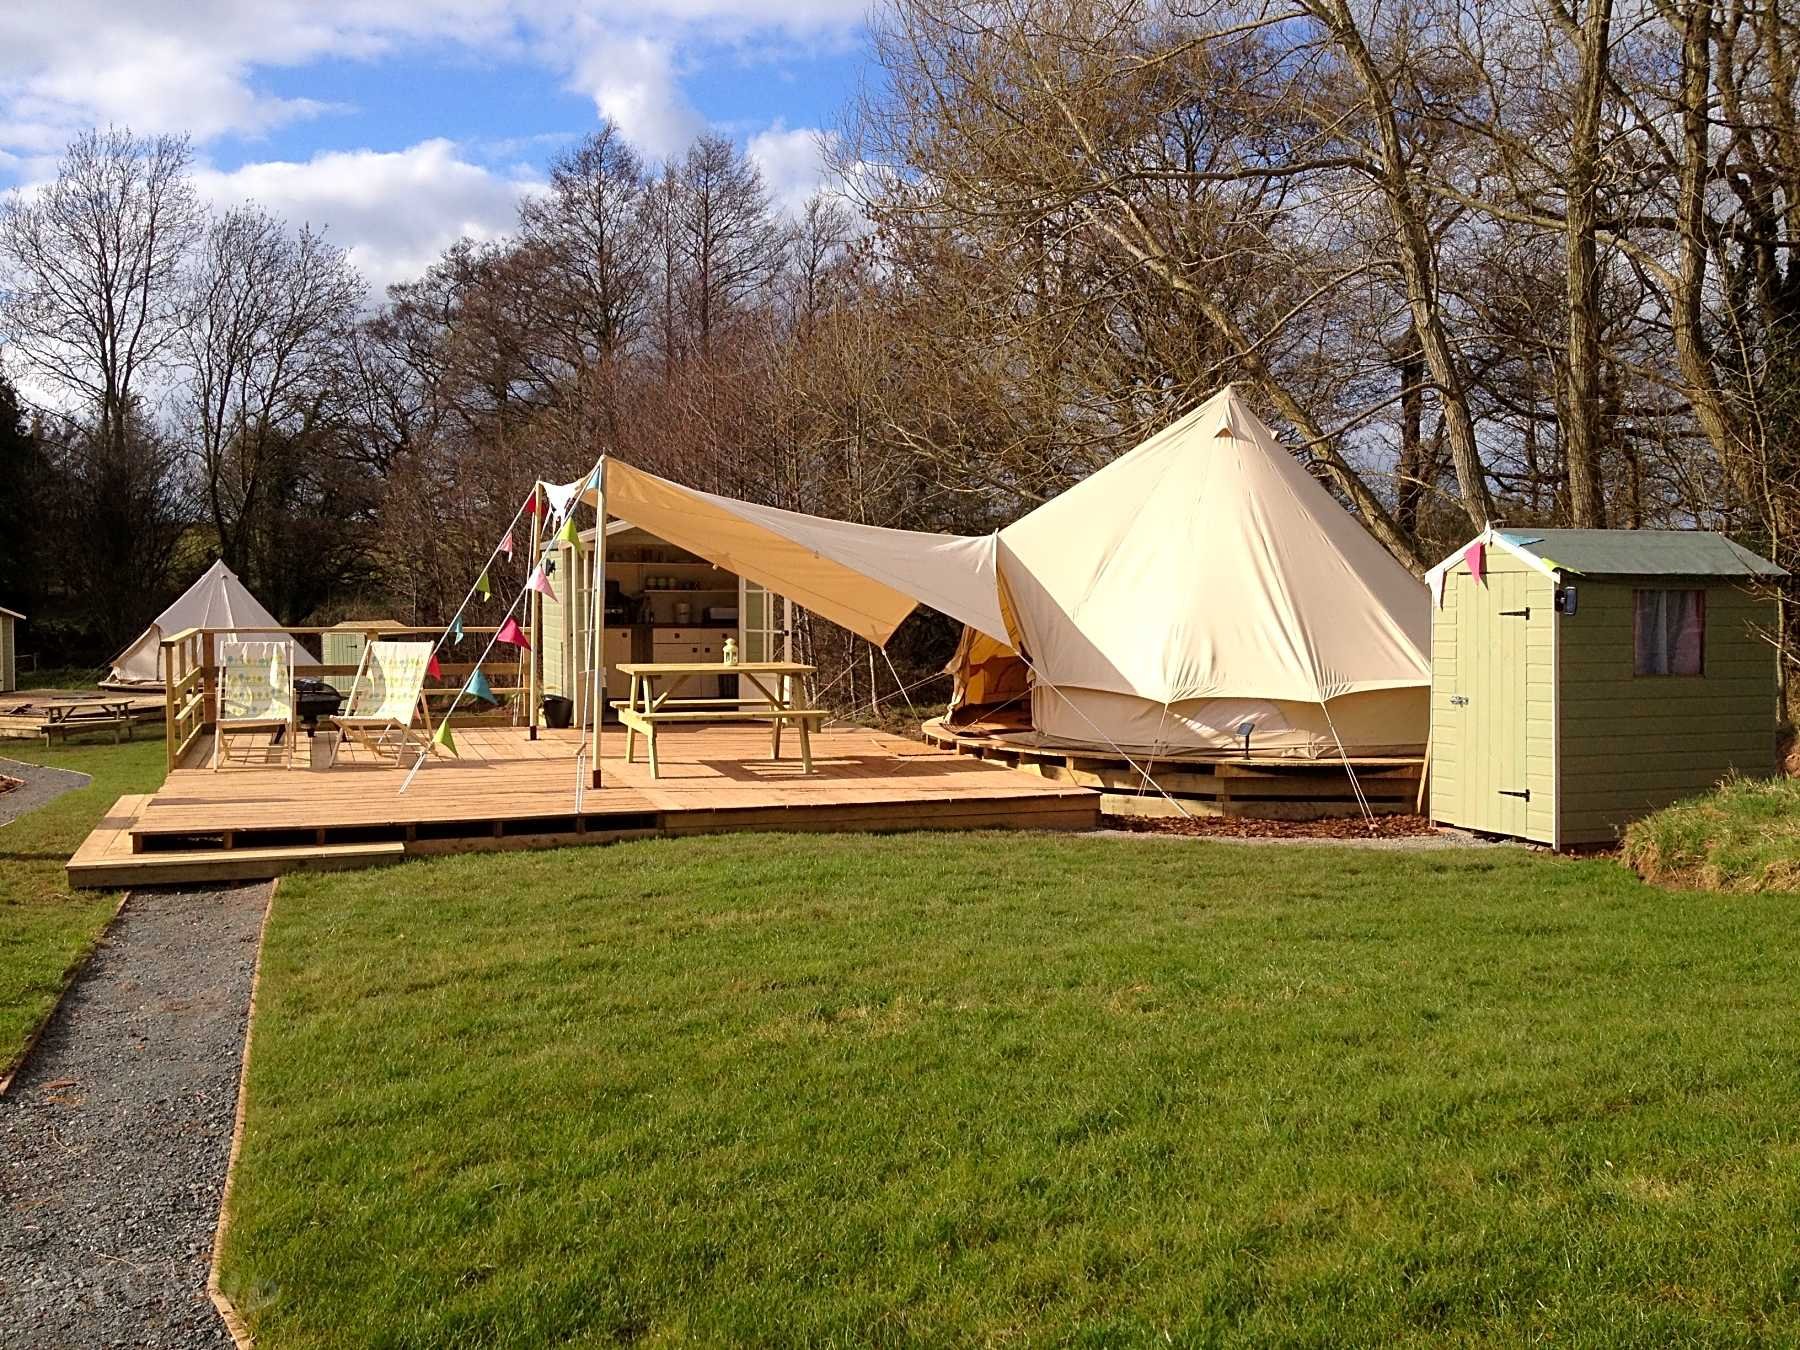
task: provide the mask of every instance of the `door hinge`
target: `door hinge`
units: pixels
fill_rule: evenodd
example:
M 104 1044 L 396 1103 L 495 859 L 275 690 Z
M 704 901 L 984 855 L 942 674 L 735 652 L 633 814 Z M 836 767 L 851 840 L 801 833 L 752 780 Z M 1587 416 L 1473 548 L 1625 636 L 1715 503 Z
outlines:
M 1530 789 L 1520 791 L 1510 790 L 1498 790 L 1499 794 L 1522 799 L 1529 802 L 1531 795 Z
M 1530 607 L 1518 610 L 1499 611 L 1499 616 L 1504 617 L 1521 617 L 1529 620 L 1531 613 Z
M 1468 706 L 1470 700 L 1468 696 L 1458 694 L 1450 695 L 1449 701 L 1451 705 L 1459 707 Z

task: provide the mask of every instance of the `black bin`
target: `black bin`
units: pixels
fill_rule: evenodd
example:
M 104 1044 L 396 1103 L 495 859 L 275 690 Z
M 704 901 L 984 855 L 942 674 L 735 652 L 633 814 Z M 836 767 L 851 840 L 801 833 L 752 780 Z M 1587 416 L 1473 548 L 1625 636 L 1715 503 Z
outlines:
M 569 698 L 556 695 L 545 695 L 541 705 L 545 724 L 552 729 L 568 729 L 572 723 L 573 703 Z

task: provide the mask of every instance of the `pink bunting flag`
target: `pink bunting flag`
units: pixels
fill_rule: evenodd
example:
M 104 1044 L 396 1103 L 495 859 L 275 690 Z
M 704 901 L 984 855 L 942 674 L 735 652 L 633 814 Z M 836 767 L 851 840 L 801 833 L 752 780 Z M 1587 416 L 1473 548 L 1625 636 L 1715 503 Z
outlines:
M 548 597 L 553 601 L 557 598 L 542 564 L 533 570 L 528 584 L 528 588 Z
M 508 616 L 496 634 L 496 641 L 530 650 L 530 644 L 526 635 L 514 618 Z
M 509 529 L 503 538 L 499 547 L 509 561 L 513 558 L 514 551 L 514 539 L 512 531 Z
M 441 678 L 442 673 L 438 655 L 434 649 L 429 659 L 427 669 L 427 676 L 434 679 Z
M 1472 543 L 1465 549 L 1464 560 L 1473 579 L 1478 583 L 1482 583 L 1485 572 L 1485 544 L 1479 540 Z

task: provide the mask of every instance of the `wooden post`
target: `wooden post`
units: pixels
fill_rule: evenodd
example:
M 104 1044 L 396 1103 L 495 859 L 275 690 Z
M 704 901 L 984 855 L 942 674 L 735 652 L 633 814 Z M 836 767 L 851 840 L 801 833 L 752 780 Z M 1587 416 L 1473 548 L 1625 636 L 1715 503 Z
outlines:
M 203 631 L 202 644 L 203 673 L 201 681 L 205 694 L 203 709 L 203 721 L 216 727 L 218 712 L 218 692 L 216 680 L 216 634 L 214 630 L 208 629 Z
M 605 654 L 605 581 L 606 531 L 605 462 L 604 456 L 597 467 L 598 479 L 595 504 L 596 525 L 591 590 L 592 615 L 590 623 L 591 647 L 591 680 L 590 711 L 593 725 L 591 758 L 592 788 L 599 789 L 602 785 L 601 743 L 606 694 L 604 674 Z
M 179 729 L 176 724 L 178 673 L 176 667 L 177 655 L 185 646 L 184 642 L 162 644 L 162 669 L 165 681 L 165 733 L 166 769 L 172 772 L 176 766 L 176 750 L 179 740 Z
M 527 715 L 530 739 L 536 741 L 538 734 L 539 708 L 540 703 L 539 656 L 542 650 L 541 627 L 541 594 L 535 591 L 531 592 L 529 613 L 530 649 L 522 654 L 528 670 Z M 535 480 L 532 488 L 531 545 L 530 559 L 534 568 L 542 561 L 541 550 L 542 521 L 544 504 L 541 491 Z

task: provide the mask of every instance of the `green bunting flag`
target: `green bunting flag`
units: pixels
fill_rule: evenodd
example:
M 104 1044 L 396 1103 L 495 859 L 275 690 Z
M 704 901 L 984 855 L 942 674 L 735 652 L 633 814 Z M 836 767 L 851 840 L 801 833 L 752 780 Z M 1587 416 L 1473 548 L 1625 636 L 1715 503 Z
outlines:
M 475 584 L 477 591 L 483 600 L 491 599 L 491 586 L 487 571 L 484 567 Z
M 556 536 L 560 541 L 576 546 L 580 544 L 580 534 L 572 511 Z
M 459 757 L 449 721 L 446 719 L 439 724 L 432 738 L 433 742 L 453 757 Z
M 463 692 L 470 698 L 484 701 L 497 706 L 498 701 L 486 676 L 478 669 L 471 673 Z

